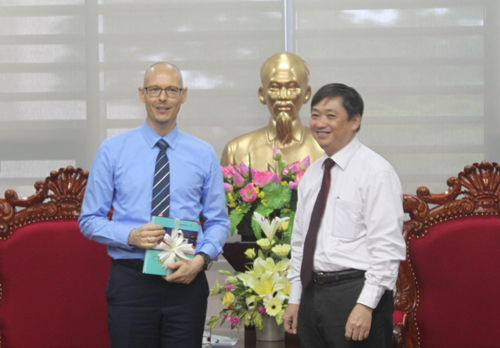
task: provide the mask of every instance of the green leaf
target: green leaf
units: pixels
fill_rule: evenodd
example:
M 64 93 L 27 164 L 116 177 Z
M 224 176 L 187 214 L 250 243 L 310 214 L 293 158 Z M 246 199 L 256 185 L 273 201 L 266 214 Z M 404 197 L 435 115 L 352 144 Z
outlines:
M 240 223 L 243 218 L 244 214 L 237 211 L 238 210 L 232 209 L 229 215 L 230 221 L 230 232 L 231 236 L 233 236 L 239 223 Z
M 283 310 L 280 310 L 276 316 L 276 321 L 278 325 L 281 325 L 283 322 L 283 316 L 285 312 L 285 309 L 281 309 Z
M 292 191 L 289 186 L 284 186 L 280 183 L 274 182 L 266 185 L 263 190 L 265 194 L 265 201 L 269 207 L 269 208 L 274 209 L 279 209 L 283 208 L 286 204 L 290 202 Z
M 239 205 L 239 209 L 241 210 L 241 213 L 245 214 L 252 208 L 252 204 L 247 202 L 245 202 Z
M 249 163 L 248 167 L 249 169 L 249 178 L 250 182 L 253 180 L 252 173 L 251 167 L 252 169 L 251 160 L 251 155 L 249 151 L 248 155 Z
M 252 215 L 251 225 L 254 233 L 254 234 L 257 239 L 258 240 L 262 238 L 261 232 L 261 228 L 259 224 L 254 218 Z M 258 213 L 265 217 L 268 217 L 270 213 L 274 210 L 268 207 L 267 207 L 262 204 L 260 204 L 254 211 Z
M 218 273 L 221 274 L 229 276 L 233 276 L 232 275 L 229 271 L 225 270 L 219 270 Z
M 264 260 L 266 260 L 266 259 L 261 249 L 259 249 L 258 252 L 258 256 Z
M 274 210 L 271 208 L 264 206 L 266 205 L 261 204 L 255 209 L 255 213 L 256 212 L 260 214 L 265 217 L 268 217 L 270 213 L 272 213 Z M 252 216 L 252 220 L 255 221 L 253 218 Z
M 212 296 L 218 295 L 220 292 L 220 285 L 218 281 L 219 280 L 216 280 L 211 292 L 210 291 L 209 297 Z
M 207 325 L 211 327 L 211 329 L 214 329 L 216 325 L 220 318 L 216 316 L 212 316 L 208 322 Z
M 291 210 L 285 213 L 282 209 L 280 212 L 280 217 L 282 218 L 289 217 L 287 230 L 283 232 L 283 243 L 290 244 L 293 230 L 294 220 L 296 212 Z
M 256 329 L 261 330 L 262 330 L 263 326 L 263 320 L 261 314 L 257 311 L 255 311 L 252 316 L 253 321 L 256 328 Z
M 279 163 L 279 171 L 278 176 L 281 177 L 282 177 L 283 170 L 284 170 L 287 165 L 284 161 L 280 160 Z

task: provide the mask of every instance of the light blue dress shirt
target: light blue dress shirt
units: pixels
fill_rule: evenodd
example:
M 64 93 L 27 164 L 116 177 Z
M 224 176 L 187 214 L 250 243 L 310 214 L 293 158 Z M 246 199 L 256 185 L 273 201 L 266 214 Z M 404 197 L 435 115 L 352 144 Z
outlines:
M 155 145 L 161 137 L 145 121 L 142 126 L 112 137 L 103 141 L 93 162 L 88 180 L 79 223 L 82 233 L 90 239 L 107 245 L 109 255 L 116 259 L 144 259 L 145 250 L 128 245 L 128 238 L 132 229 L 137 228 L 149 222 L 151 218 L 152 190 L 156 159 L 160 149 Z M 216 154 L 212 146 L 205 142 L 179 130 L 177 126 L 163 138 L 168 144 L 167 155 L 170 162 L 170 217 L 198 221 L 201 213 L 205 220 L 203 231 L 200 226 L 196 252 L 203 252 L 215 259 L 221 252 L 229 231 L 229 221 L 226 209 L 222 174 Z M 107 215 L 112 205 L 114 209 L 112 221 L 107 219 Z

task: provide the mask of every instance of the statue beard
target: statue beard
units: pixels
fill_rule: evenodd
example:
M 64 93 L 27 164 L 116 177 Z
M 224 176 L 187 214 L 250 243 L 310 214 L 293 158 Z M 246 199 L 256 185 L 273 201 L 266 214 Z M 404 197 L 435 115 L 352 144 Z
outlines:
M 282 145 L 286 145 L 291 142 L 293 138 L 292 129 L 292 117 L 288 113 L 284 112 L 280 112 L 277 117 L 276 120 L 277 139 Z

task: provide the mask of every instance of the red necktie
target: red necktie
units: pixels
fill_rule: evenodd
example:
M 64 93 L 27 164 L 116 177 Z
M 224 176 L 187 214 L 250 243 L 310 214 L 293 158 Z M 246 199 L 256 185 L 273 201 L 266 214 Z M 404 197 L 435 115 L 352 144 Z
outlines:
M 303 290 L 305 290 L 312 280 L 313 276 L 313 263 L 318 231 L 323 217 L 330 187 L 331 177 L 330 170 L 336 164 L 331 158 L 327 158 L 324 162 L 324 173 L 320 191 L 319 191 L 312 213 L 309 228 L 304 244 L 303 257 L 301 269 L 301 279 Z

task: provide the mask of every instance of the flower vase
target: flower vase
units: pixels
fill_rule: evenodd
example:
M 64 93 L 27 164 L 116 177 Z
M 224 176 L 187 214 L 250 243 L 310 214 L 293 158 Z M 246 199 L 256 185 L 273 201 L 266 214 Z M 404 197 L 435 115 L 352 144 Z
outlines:
M 263 330 L 256 329 L 256 339 L 259 341 L 265 341 L 269 342 L 278 341 L 283 341 L 285 338 L 285 333 L 284 324 L 278 325 L 275 317 L 271 317 L 266 314 L 262 314 L 263 324 Z

